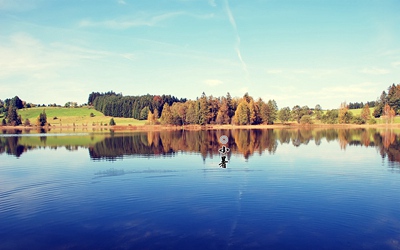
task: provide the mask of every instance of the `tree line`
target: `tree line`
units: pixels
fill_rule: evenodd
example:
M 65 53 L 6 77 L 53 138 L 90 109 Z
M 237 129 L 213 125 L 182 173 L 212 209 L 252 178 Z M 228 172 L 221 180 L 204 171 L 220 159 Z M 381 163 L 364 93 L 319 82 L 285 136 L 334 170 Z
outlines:
M 4 99 L 4 101 L 0 100 L 0 116 L 2 113 L 3 117 L 1 124 L 3 126 L 16 126 L 21 125 L 30 126 L 31 122 L 27 118 L 23 123 L 21 115 L 19 115 L 17 110 L 19 109 L 26 108 L 30 108 L 31 106 L 26 103 L 27 102 L 21 100 L 18 96 L 14 96 L 16 97 Z M 45 126 L 47 123 L 47 117 L 44 109 L 43 111 L 37 118 L 36 126 Z
M 376 102 L 376 104 L 375 108 L 373 112 L 373 116 L 377 118 L 383 116 L 391 118 L 396 115 L 400 115 L 400 84 L 394 85 L 396 84 L 392 84 L 392 85 L 388 87 L 388 92 L 387 94 L 384 90 Z
M 265 101 L 260 98 L 256 100 L 246 92 L 242 98 L 234 97 L 233 99 L 229 93 L 225 96 L 218 97 L 208 96 L 203 92 L 200 98 L 193 100 L 180 99 L 166 95 L 160 96 L 149 95 L 137 96 L 126 96 L 110 91 L 105 93 L 93 92 L 89 95 L 88 103 L 93 105 L 95 109 L 107 115 L 117 117 L 129 117 L 141 120 L 147 120 L 147 124 L 180 125 L 234 124 L 239 125 L 274 124 L 277 120 L 284 124 L 290 121 L 294 121 L 300 124 L 311 124 L 317 121 L 323 123 L 334 124 L 338 123 L 345 124 L 353 123 L 355 124 L 376 123 L 376 120 L 371 116 L 370 107 L 379 108 L 380 102 L 376 101 L 362 103 L 342 103 L 340 109 L 335 109 L 323 111 L 322 107 L 318 104 L 313 108 L 306 106 L 295 105 L 292 108 L 286 107 L 279 109 L 275 100 L 271 100 Z M 362 107 L 361 115 L 354 115 L 349 109 Z
M 93 106 L 97 110 L 101 112 L 107 116 L 119 117 L 132 118 L 140 120 L 146 120 L 148 115 L 148 111 L 162 113 L 162 108 L 165 103 L 171 105 L 176 102 L 186 102 L 186 99 L 179 99 L 176 97 L 169 95 L 161 95 L 163 96 L 149 94 L 140 96 L 124 96 L 121 94 L 117 94 L 112 91 L 103 93 L 97 92 L 93 92 L 89 95 L 88 100 L 88 104 Z

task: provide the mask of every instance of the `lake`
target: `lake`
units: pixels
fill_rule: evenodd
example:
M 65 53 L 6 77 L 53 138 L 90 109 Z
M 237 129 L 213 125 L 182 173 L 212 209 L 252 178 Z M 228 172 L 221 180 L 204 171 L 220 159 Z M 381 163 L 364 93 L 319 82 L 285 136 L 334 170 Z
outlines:
M 400 249 L 400 131 L 389 129 L 321 129 L 253 130 L 237 129 L 208 131 L 174 131 L 119 133 L 94 131 L 70 132 L 3 131 L 0 138 L 0 249 Z M 224 134 L 228 141 L 223 144 L 219 141 Z

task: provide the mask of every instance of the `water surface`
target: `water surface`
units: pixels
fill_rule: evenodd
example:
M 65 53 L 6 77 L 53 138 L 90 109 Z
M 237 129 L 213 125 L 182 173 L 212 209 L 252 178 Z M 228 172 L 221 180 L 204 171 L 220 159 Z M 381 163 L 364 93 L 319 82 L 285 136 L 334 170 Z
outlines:
M 393 130 L 323 130 L 296 130 L 239 130 L 158 132 L 85 134 L 8 134 L 0 137 L 0 222 L 0 249 L 79 249 L 83 248 L 110 249 L 331 249 L 400 249 L 400 215 L 399 134 Z M 226 168 L 220 168 L 221 156 L 218 150 L 222 146 L 218 139 L 222 134 L 229 137 Z

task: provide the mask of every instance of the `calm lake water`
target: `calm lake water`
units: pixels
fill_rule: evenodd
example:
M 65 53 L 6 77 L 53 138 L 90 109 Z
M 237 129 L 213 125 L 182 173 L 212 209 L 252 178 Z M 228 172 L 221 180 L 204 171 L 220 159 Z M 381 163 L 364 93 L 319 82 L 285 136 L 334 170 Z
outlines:
M 388 130 L 336 129 L 296 130 L 236 130 L 121 133 L 50 133 L 44 134 L 4 131 L 0 138 L 0 249 L 381 249 L 400 249 L 400 131 Z M 225 168 L 221 165 L 222 156 L 218 150 L 223 147 L 218 138 L 223 135 L 228 135 Z

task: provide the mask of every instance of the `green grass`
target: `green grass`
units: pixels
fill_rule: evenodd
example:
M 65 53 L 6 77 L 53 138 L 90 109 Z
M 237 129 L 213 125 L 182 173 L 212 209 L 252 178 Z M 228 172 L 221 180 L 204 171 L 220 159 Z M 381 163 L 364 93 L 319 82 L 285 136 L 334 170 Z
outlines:
M 104 116 L 102 113 L 91 108 L 82 107 L 80 108 L 65 108 L 51 107 L 47 107 L 45 108 L 30 108 L 18 110 L 18 112 L 22 117 L 24 121 L 27 118 L 31 120 L 32 119 L 36 119 L 39 115 L 41 113 L 45 110 L 48 119 L 50 119 L 54 117 L 90 117 L 90 113 L 92 113 L 96 116 Z
M 31 124 L 35 124 L 38 116 L 45 110 L 47 116 L 47 120 L 50 125 L 56 125 L 69 126 L 74 124 L 78 126 L 81 125 L 90 125 L 94 124 L 99 125 L 109 124 L 111 117 L 105 116 L 101 112 L 94 110 L 96 109 L 85 107 L 71 108 L 47 107 L 45 108 L 34 108 L 24 109 L 18 110 L 18 114 L 20 114 L 24 123 L 25 119 L 30 119 Z M 134 126 L 143 125 L 146 121 L 137 120 L 132 118 L 114 118 L 116 125 L 126 125 L 130 124 Z M 94 117 L 90 117 L 90 113 L 94 113 Z

